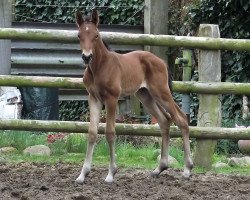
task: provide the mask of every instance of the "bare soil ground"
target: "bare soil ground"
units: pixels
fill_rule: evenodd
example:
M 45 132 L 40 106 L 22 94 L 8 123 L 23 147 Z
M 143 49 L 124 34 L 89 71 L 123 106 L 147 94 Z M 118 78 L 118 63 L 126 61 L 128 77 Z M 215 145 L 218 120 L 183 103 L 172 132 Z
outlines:
M 74 182 L 75 178 L 78 176 L 81 169 L 81 165 L 58 164 L 54 166 L 39 164 L 4 164 L 0 165 L 0 199 L 6 200 L 13 199 L 29 200 L 33 199 L 38 200 L 70 200 L 113 199 L 115 200 L 138 199 L 142 200 L 147 199 L 174 199 L 178 200 L 201 199 L 211 199 L 250 200 L 250 176 L 203 174 L 195 174 L 188 180 L 182 178 L 181 171 L 171 169 L 163 173 L 157 178 L 151 178 L 149 170 L 135 169 L 119 169 L 114 184 L 106 184 L 104 180 L 107 173 L 107 168 L 94 167 L 90 174 L 83 185 L 79 185 Z

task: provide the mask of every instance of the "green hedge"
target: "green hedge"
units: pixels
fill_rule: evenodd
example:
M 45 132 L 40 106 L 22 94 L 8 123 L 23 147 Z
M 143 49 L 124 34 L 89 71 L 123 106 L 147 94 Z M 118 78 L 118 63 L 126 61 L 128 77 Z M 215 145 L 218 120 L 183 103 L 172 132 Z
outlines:
M 212 0 L 203 0 L 196 4 L 189 7 L 187 16 L 186 16 L 184 24 L 188 27 L 190 32 L 197 33 L 199 25 L 203 23 L 218 24 L 220 29 L 221 37 L 225 38 L 246 39 L 250 39 L 250 2 L 245 0 L 220 0 L 216 1 Z M 226 51 L 222 51 L 222 81 L 250 83 L 250 57 L 249 52 Z M 232 95 L 224 95 L 222 98 L 222 112 L 223 126 L 230 127 L 234 126 L 236 123 L 249 125 L 249 121 L 242 121 L 242 96 Z M 236 154 L 240 152 L 237 145 L 237 140 L 219 140 L 217 144 L 216 152 L 224 154 Z
M 15 0 L 15 21 L 43 22 L 66 23 L 75 23 L 75 14 L 76 10 L 79 10 L 86 14 L 90 11 L 95 7 L 99 10 L 100 16 L 100 24 L 118 24 L 143 25 L 143 16 L 144 0 L 128 0 L 124 1 L 120 0 L 95 0 L 97 1 L 89 0 L 82 1 L 68 0 Z
M 199 24 L 206 23 L 214 24 L 218 24 L 220 29 L 221 37 L 225 38 L 246 39 L 250 39 L 250 2 L 242 0 L 220 0 L 216 1 L 212 0 L 204 0 L 199 3 L 193 6 L 189 7 L 188 15 L 186 17 L 186 24 L 189 24 L 190 31 L 197 32 Z M 222 81 L 239 82 L 250 82 L 250 56 L 249 52 L 223 51 L 222 54 Z M 241 111 L 242 107 L 242 96 L 230 95 L 224 95 L 222 101 L 223 116 L 223 120 L 226 124 L 231 121 L 242 121 L 241 117 L 242 117 Z

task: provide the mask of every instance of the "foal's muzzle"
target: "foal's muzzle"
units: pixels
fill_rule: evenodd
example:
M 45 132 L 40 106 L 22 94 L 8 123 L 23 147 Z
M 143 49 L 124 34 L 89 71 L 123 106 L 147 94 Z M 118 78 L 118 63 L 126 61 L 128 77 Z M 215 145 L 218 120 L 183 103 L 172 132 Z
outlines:
M 87 56 L 84 54 L 82 54 L 82 58 L 85 64 L 88 65 L 92 60 L 93 54 L 91 54 Z

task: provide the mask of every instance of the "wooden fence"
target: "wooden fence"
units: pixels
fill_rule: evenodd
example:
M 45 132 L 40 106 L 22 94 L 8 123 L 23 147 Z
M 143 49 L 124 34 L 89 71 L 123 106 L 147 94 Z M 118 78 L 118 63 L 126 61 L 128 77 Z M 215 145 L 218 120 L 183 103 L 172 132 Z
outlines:
M 41 87 L 56 88 L 54 87 L 69 89 L 86 89 L 83 83 L 82 78 L 60 77 L 50 77 L 24 76 L 4 75 L 0 75 L 0 86 L 7 86 L 30 87 Z M 250 95 L 250 83 L 242 83 L 220 82 L 207 82 L 185 81 L 173 81 L 173 91 L 181 93 L 189 93 L 212 94 L 236 94 L 241 95 L 243 94 Z
M 219 50 L 227 50 L 250 51 L 250 40 L 236 39 L 230 39 L 203 37 L 192 37 L 178 36 L 162 35 L 140 34 L 117 33 L 109 32 L 102 32 L 101 34 L 104 39 L 113 44 L 119 44 L 148 45 L 175 47 L 196 48 L 200 49 L 200 55 L 206 55 L 206 59 L 209 58 L 210 53 L 216 53 L 218 61 L 220 62 L 220 54 Z M 210 95 L 223 94 L 250 94 L 250 83 L 234 83 L 206 82 L 174 82 L 173 88 L 175 92 L 189 93 L 193 92 L 201 94 L 199 98 L 207 99 L 214 98 Z M 77 31 L 53 30 L 25 29 L 0 28 L 0 39 L 18 39 L 38 41 L 68 42 L 73 43 L 77 42 Z M 24 120 L 0 120 L 0 129 L 29 130 L 57 131 L 72 132 L 87 132 L 88 123 L 80 122 L 71 122 Z M 34 77 L 12 76 L 0 76 L 0 85 L 9 86 L 27 86 L 50 87 L 75 88 L 85 89 L 81 78 L 45 77 Z M 250 139 L 250 129 L 245 128 L 241 129 L 235 128 L 205 127 L 190 127 L 190 136 L 201 140 L 204 139 Z M 155 136 L 159 136 L 159 127 L 152 125 L 118 124 L 116 128 L 117 134 Z M 207 107 L 206 115 L 210 113 L 209 106 L 213 106 L 213 110 L 220 112 L 220 107 L 215 104 L 209 105 L 203 105 L 203 107 Z M 176 127 L 171 127 L 171 136 L 179 138 L 180 134 Z M 99 132 L 103 133 L 105 125 L 101 124 Z M 199 158 L 202 159 L 208 157 L 201 154 Z M 211 76 L 209 73 L 207 76 Z
M 4 119 L 0 119 L 0 130 L 15 130 L 38 131 L 48 132 L 55 131 L 53 132 L 83 133 L 87 133 L 89 124 L 89 122 L 81 122 L 59 121 L 52 121 L 34 120 Z M 232 128 L 210 127 L 190 127 L 190 135 L 192 138 L 203 139 L 250 139 L 250 129 L 244 128 Z M 122 135 L 145 136 L 151 136 L 160 137 L 160 130 L 157 125 L 135 124 L 126 124 L 116 123 L 116 131 L 117 135 Z M 170 133 L 170 137 L 181 137 L 181 133 L 179 129 L 175 126 L 171 126 Z M 99 131 L 100 134 L 104 134 L 105 130 L 105 124 L 100 122 Z
M 178 36 L 164 35 L 142 34 L 121 33 L 111 32 L 100 32 L 103 39 L 112 44 L 137 45 L 161 46 L 176 47 L 195 48 L 199 49 L 216 50 L 231 50 L 246 51 L 250 51 L 250 41 L 246 39 L 230 39 L 220 38 L 200 37 Z M 0 28 L 0 39 L 19 39 L 37 41 L 41 41 L 62 42 L 60 43 L 69 42 L 78 43 L 77 32 L 78 31 L 58 30 L 28 29 L 12 28 Z

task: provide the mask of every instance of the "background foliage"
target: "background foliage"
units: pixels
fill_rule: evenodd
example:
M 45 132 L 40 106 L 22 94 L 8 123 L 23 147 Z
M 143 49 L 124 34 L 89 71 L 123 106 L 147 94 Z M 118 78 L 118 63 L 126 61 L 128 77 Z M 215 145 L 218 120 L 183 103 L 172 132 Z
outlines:
M 118 0 L 83 0 L 44 0 L 15 0 L 15 20 L 18 21 L 43 22 L 66 23 L 75 23 L 75 14 L 76 10 L 79 10 L 86 14 L 90 11 L 95 7 L 99 10 L 101 24 L 122 24 L 139 25 L 143 24 L 143 16 L 144 0 L 128 0 L 124 1 Z
M 88 112 L 88 108 L 87 101 L 80 101 L 72 100 L 70 101 L 61 101 L 59 104 L 59 109 L 60 107 L 59 114 L 59 118 L 60 120 L 69 121 L 80 121 L 78 120 L 88 121 L 84 118 Z
M 184 27 L 188 27 L 190 32 L 196 35 L 200 23 L 218 24 L 220 29 L 221 37 L 225 38 L 246 39 L 250 39 L 250 1 L 244 0 L 220 0 L 216 1 L 210 0 L 204 0 L 188 7 L 186 16 L 183 20 Z M 229 51 L 222 51 L 222 81 L 237 82 L 250 82 L 250 57 L 249 52 Z M 242 106 L 242 95 L 223 95 L 222 100 L 222 118 L 223 126 L 233 127 L 235 123 L 249 125 L 249 121 L 243 121 L 241 112 Z M 219 140 L 217 144 L 217 153 L 232 154 L 239 153 L 236 139 L 235 141 L 229 140 Z
M 216 1 L 210 0 L 204 0 L 194 6 L 189 7 L 187 15 L 184 19 L 185 23 L 189 27 L 191 32 L 196 33 L 198 29 L 199 24 L 203 23 L 218 24 L 220 29 L 221 37 L 225 38 L 246 39 L 250 39 L 250 17 L 250 1 L 244 0 L 220 0 Z M 237 82 L 250 82 L 250 56 L 249 52 L 229 51 L 222 51 L 222 81 Z M 241 111 L 242 105 L 242 96 L 230 95 L 225 95 L 222 100 L 223 118 L 224 123 L 228 123 L 231 121 L 242 121 L 241 117 L 242 117 Z

